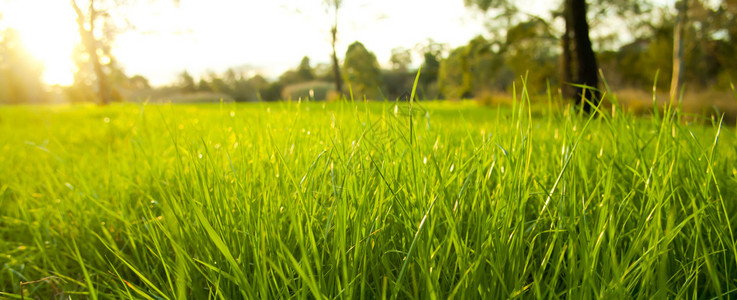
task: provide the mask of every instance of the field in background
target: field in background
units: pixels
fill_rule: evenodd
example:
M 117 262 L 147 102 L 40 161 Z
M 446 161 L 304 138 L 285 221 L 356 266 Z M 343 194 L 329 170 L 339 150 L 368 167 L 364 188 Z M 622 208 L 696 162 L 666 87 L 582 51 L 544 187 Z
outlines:
M 674 105 L 678 106 L 683 120 L 696 123 L 711 123 L 714 119 L 718 120 L 724 115 L 724 124 L 731 126 L 737 125 L 737 93 L 733 91 L 711 91 L 686 92 Z M 603 109 L 612 112 L 615 106 L 619 109 L 637 116 L 650 116 L 656 106 L 661 113 L 670 105 L 670 97 L 667 91 L 660 91 L 655 94 L 655 106 L 652 92 L 636 89 L 619 89 L 615 91 L 606 91 L 602 105 Z M 482 92 L 474 98 L 479 104 L 492 107 L 511 107 L 514 102 L 514 95 L 509 93 Z M 530 97 L 537 106 L 545 106 L 552 101 L 559 109 L 562 103 L 567 103 L 561 99 L 554 99 L 559 93 L 551 91 L 551 96 L 543 94 Z
M 313 103 L 284 102 L 251 104 L 167 105 L 122 104 L 110 106 L 0 107 L 0 286 L 0 298 L 146 298 L 150 299 L 261 298 L 486 298 L 705 298 L 737 296 L 737 137 L 733 127 L 719 125 L 719 118 L 692 126 L 681 119 L 689 117 L 666 110 L 645 119 L 622 113 L 590 119 L 562 106 L 550 110 L 542 103 L 530 110 L 518 102 L 498 108 L 479 107 L 476 103 L 425 102 L 421 103 Z

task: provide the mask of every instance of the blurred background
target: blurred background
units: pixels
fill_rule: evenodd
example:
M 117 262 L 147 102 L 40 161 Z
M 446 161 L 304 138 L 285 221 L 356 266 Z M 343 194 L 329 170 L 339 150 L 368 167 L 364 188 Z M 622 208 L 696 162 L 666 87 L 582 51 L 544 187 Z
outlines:
M 510 101 L 512 89 L 524 80 L 533 101 L 576 99 L 575 84 L 586 84 L 614 91 L 622 105 L 636 111 L 652 109 L 653 87 L 660 102 L 683 96 L 684 106 L 694 111 L 725 111 L 737 116 L 737 100 L 732 84 L 737 78 L 737 0 L 523 0 L 277 0 L 273 1 L 201 0 L 0 0 L 0 104 L 83 103 L 105 104 L 124 101 L 178 102 L 310 100 L 336 100 L 342 95 L 359 99 L 396 100 L 411 90 L 418 67 L 423 65 L 417 89 L 420 99 L 456 100 L 473 99 L 484 105 L 503 105 Z M 598 78 L 589 80 L 592 67 Z M 587 32 L 590 46 L 582 39 Z

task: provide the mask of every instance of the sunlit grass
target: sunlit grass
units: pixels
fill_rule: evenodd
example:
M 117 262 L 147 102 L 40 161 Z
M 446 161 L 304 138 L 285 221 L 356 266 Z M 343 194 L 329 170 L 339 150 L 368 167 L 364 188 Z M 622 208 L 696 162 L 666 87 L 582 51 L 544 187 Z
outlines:
M 408 103 L 378 102 L 234 104 L 185 106 L 127 104 L 108 107 L 0 107 L 0 292 L 1 297 L 46 299 L 62 296 L 98 298 L 196 299 L 217 298 L 482 298 L 709 298 L 737 296 L 737 253 L 734 236 L 737 217 L 737 143 L 734 129 L 716 121 L 708 126 L 684 124 L 674 110 L 643 120 L 619 112 L 589 118 L 570 108 L 546 113 L 546 106 L 529 110 L 525 93 L 519 93 L 513 108 L 489 109 L 463 103 L 415 102 L 411 110 Z

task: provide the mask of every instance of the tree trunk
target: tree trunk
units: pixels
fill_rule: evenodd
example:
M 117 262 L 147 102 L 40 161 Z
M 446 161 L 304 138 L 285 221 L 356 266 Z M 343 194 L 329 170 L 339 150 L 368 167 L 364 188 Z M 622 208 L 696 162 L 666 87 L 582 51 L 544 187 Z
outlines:
M 565 22 L 565 30 L 561 38 L 562 53 L 561 58 L 561 91 L 564 99 L 573 99 L 575 96 L 575 91 L 570 84 L 573 82 L 572 67 L 571 41 L 572 29 L 571 30 L 572 24 L 570 20 L 570 6 L 569 4 L 570 0 L 566 0 L 566 4 L 564 6 L 564 10 L 563 14 Z
M 683 71 L 684 67 L 683 58 L 683 42 L 684 26 L 687 21 L 688 0 L 682 0 L 675 3 L 678 12 L 674 33 L 673 58 L 673 66 L 671 82 L 670 95 L 671 101 L 678 99 L 683 83 Z
M 577 66 L 577 76 L 576 83 L 585 87 L 576 87 L 577 96 L 580 100 L 584 110 L 589 113 L 593 112 L 594 108 L 599 102 L 599 93 L 595 90 L 598 85 L 598 68 L 596 59 L 589 36 L 589 27 L 587 22 L 586 13 L 587 9 L 585 0 L 572 0 L 568 1 L 574 37 Z
M 97 13 L 94 8 L 94 1 L 90 1 L 89 6 L 89 16 L 86 17 L 74 0 L 70 1 L 77 15 L 77 23 L 82 43 L 86 51 L 93 66 L 93 70 L 95 74 L 96 80 L 98 87 L 98 103 L 101 105 L 106 105 L 110 103 L 110 97 L 109 86 L 107 82 L 107 77 L 103 69 L 97 50 L 98 50 L 97 43 L 94 37 L 94 23 Z M 87 23 L 89 29 L 84 28 Z
M 332 57 L 333 71 L 335 79 L 334 78 L 336 92 L 341 95 L 342 91 L 342 83 L 339 63 L 338 60 L 335 48 L 336 40 L 337 28 L 333 26 L 332 31 L 332 51 L 333 49 Z
M 342 80 L 340 72 L 340 68 L 335 47 L 337 40 L 338 13 L 339 7 L 339 3 L 335 3 L 334 10 L 335 18 L 334 23 L 331 29 L 331 33 L 332 37 L 331 44 L 333 52 L 332 55 L 333 70 L 334 76 L 335 88 L 338 95 L 342 95 Z

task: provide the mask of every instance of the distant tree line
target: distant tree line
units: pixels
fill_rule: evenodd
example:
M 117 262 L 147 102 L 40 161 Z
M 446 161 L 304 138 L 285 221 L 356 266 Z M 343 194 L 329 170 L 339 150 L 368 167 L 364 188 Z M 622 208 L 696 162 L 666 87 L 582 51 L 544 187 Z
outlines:
M 486 12 L 489 17 L 489 33 L 472 39 L 465 45 L 450 50 L 445 44 L 429 40 L 414 47 L 393 49 L 388 67 L 382 68 L 373 52 L 360 42 L 351 43 L 341 60 L 338 53 L 331 53 L 329 63 L 312 64 L 310 58 L 304 57 L 296 67 L 271 80 L 260 75 L 231 69 L 221 73 L 197 74 L 198 80 L 184 71 L 174 85 L 154 92 L 144 77 L 124 75 L 110 49 L 116 30 L 111 29 L 115 1 L 96 0 L 81 8 L 73 1 L 82 42 L 74 52 L 77 69 L 72 86 L 62 88 L 70 101 L 106 103 L 150 95 L 197 94 L 226 97 L 235 101 L 271 101 L 292 99 L 333 100 L 341 98 L 388 100 L 405 99 L 413 84 L 418 65 L 423 65 L 416 95 L 422 99 L 446 99 L 483 98 L 489 95 L 509 92 L 523 77 L 530 94 L 543 94 L 549 90 L 564 98 L 573 98 L 581 94 L 572 88 L 581 84 L 597 86 L 599 68 L 612 88 L 650 89 L 654 82 L 660 90 L 687 88 L 691 90 L 727 90 L 737 77 L 737 2 L 729 0 L 714 3 L 698 0 L 680 0 L 672 7 L 657 6 L 646 0 L 561 0 L 556 8 L 543 17 L 522 12 L 512 0 L 463 0 L 467 5 Z M 16 32 L 10 27 L 0 32 L 0 103 L 44 102 L 48 95 L 40 79 L 43 69 L 21 46 Z M 589 60 L 578 39 L 589 32 L 576 32 L 582 15 L 591 29 L 623 24 L 607 35 L 592 35 L 588 47 L 596 52 Z M 334 49 L 337 32 L 337 18 L 342 1 L 325 1 L 334 20 L 331 26 L 331 43 Z M 632 35 L 631 41 L 622 45 L 620 35 Z M 90 34 L 95 27 L 104 28 L 101 35 Z M 109 5 L 95 6 L 98 1 Z
M 539 94 L 546 93 L 548 89 L 564 98 L 577 97 L 573 87 L 581 84 L 597 86 L 599 69 L 611 88 L 651 89 L 654 82 L 660 90 L 668 90 L 671 84 L 674 62 L 675 32 L 680 18 L 689 20 L 681 23 L 682 39 L 686 41 L 680 61 L 683 65 L 682 82 L 692 90 L 727 90 L 737 78 L 737 15 L 737 5 L 730 0 L 710 5 L 702 1 L 690 0 L 679 0 L 674 7 L 659 7 L 643 0 L 561 1 L 549 18 L 522 13 L 513 1 L 495 0 L 467 0 L 465 4 L 484 10 L 496 9 L 497 14 L 491 18 L 490 35 L 473 38 L 465 45 L 452 49 L 443 44 L 430 40 L 412 49 L 398 48 L 392 50 L 389 68 L 381 69 L 375 55 L 358 41 L 350 45 L 337 72 L 325 63 L 312 68 L 309 58 L 305 57 L 296 69 L 287 71 L 273 82 L 253 88 L 260 90 L 261 98 L 251 97 L 246 100 L 311 99 L 331 99 L 340 96 L 359 98 L 396 100 L 411 89 L 417 69 L 412 67 L 413 51 L 423 58 L 421 76 L 418 85 L 418 96 L 423 99 L 449 99 L 482 98 L 489 94 L 510 92 L 515 81 L 519 85 L 523 77 L 530 93 Z M 588 7 L 591 28 L 595 28 L 605 22 L 625 25 L 609 35 L 591 37 L 596 61 L 581 61 L 577 50 L 575 29 L 568 20 L 580 4 Z M 612 47 L 619 35 L 630 34 L 634 37 L 630 42 Z M 340 74 L 343 87 L 339 94 L 334 88 L 335 74 Z M 557 17 L 565 21 L 561 29 L 554 26 Z M 674 9 L 689 2 L 688 10 Z M 594 64 L 593 71 L 580 68 Z M 594 81 L 578 78 L 594 76 Z M 584 71 L 595 74 L 581 75 Z

